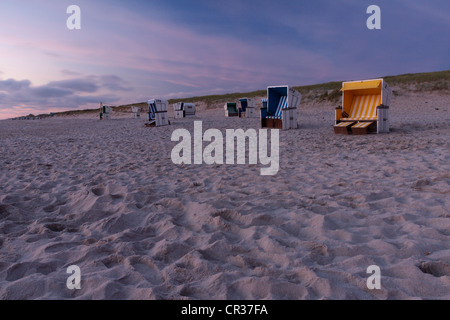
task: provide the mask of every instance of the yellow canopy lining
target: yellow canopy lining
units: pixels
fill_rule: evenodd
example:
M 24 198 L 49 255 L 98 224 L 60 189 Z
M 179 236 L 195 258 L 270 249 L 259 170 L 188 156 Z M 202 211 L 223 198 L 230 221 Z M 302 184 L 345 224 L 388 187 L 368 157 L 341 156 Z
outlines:
M 382 82 L 382 80 L 367 80 L 369 81 L 351 82 L 344 82 L 341 91 L 351 90 L 370 89 L 376 89 L 381 88 Z

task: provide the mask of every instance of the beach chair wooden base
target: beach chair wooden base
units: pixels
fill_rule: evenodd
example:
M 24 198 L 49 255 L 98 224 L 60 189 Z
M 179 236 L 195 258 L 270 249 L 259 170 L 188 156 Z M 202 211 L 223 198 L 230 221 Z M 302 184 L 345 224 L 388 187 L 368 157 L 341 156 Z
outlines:
M 237 113 L 228 113 L 228 117 L 237 117 L 240 115 Z
M 375 122 L 358 122 L 358 123 L 352 126 L 351 129 L 353 134 L 356 135 L 364 135 L 369 133 L 370 131 L 371 125 L 375 124 L 373 123 Z
M 264 118 L 266 119 L 261 119 L 261 127 L 263 128 L 267 128 L 282 129 L 282 120 L 280 119 L 270 119 Z
M 351 133 L 351 124 L 352 126 L 355 122 L 353 121 L 349 121 L 351 122 L 341 122 L 334 126 L 335 135 L 336 134 L 347 134 L 347 135 Z

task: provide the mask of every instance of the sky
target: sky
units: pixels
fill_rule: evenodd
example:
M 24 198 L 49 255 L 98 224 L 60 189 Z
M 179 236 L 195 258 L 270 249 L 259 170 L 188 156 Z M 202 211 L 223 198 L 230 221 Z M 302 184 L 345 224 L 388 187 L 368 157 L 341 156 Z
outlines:
M 133 104 L 155 98 L 172 99 L 196 96 L 262 90 L 268 86 L 279 85 L 298 86 L 333 81 L 359 80 L 408 73 L 450 70 L 450 0 L 244 0 L 128 0 L 0 0 L 0 119 L 18 116 L 98 107 L 101 101 L 107 105 Z M 381 29 L 369 30 L 365 22 L 371 15 L 366 12 L 369 5 L 378 5 L 381 11 Z M 70 30 L 66 22 L 71 16 L 66 9 L 71 5 L 77 5 L 81 11 L 80 29 Z

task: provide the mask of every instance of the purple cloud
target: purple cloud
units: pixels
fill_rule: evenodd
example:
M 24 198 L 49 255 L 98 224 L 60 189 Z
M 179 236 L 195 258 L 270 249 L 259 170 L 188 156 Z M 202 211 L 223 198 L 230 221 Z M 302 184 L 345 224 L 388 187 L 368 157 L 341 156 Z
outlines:
M 97 92 L 99 89 L 99 85 L 96 84 L 94 80 L 86 79 L 79 78 L 77 79 L 71 79 L 67 80 L 55 81 L 49 83 L 48 86 L 72 90 L 76 92 L 85 92 L 90 93 Z
M 114 75 L 104 75 L 100 76 L 88 76 L 81 78 L 77 78 L 55 81 L 39 86 L 32 86 L 31 80 L 18 80 L 12 79 L 4 80 L 0 80 L 0 114 L 5 110 L 18 110 L 18 108 L 31 109 L 37 112 L 44 112 L 44 110 L 90 108 L 101 102 L 111 104 L 119 102 L 122 97 L 118 97 L 114 92 L 119 91 L 130 91 L 126 81 L 119 77 Z M 38 106 L 30 108 L 29 105 Z
M 126 81 L 115 75 L 105 75 L 100 77 L 99 82 L 101 86 L 109 89 L 115 91 L 130 91 L 133 89 L 131 88 L 126 86 Z
M 24 80 L 18 81 L 14 79 L 9 79 L 5 80 L 0 80 L 0 90 L 9 91 L 16 91 L 20 90 L 24 88 L 28 88 L 31 84 L 32 83 L 28 80 Z
M 55 98 L 67 96 L 74 94 L 72 90 L 63 89 L 55 87 L 53 87 L 46 85 L 48 86 L 44 86 L 33 88 L 31 88 L 30 91 L 31 95 L 34 96 L 41 98 Z

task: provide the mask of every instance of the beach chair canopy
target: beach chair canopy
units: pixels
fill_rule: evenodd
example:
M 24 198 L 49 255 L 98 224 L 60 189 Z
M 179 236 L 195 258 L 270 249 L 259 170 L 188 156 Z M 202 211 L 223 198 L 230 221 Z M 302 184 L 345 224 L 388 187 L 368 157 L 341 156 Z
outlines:
M 267 118 L 270 119 L 281 119 L 282 110 L 288 107 L 288 86 L 283 86 L 281 87 L 269 87 L 268 90 Z
M 238 112 L 237 108 L 237 104 L 235 103 L 228 103 L 227 102 L 226 107 L 229 113 L 236 113 Z
M 247 108 L 248 104 L 248 99 L 240 99 L 241 106 L 242 112 L 245 112 Z

